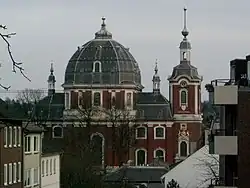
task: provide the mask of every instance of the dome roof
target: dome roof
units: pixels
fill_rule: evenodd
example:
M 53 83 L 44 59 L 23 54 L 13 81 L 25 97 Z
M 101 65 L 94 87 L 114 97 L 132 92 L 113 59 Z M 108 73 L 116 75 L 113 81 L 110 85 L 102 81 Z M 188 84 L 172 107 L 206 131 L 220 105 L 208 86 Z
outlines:
M 81 47 L 78 47 L 77 51 L 73 55 L 69 61 L 65 73 L 65 81 L 63 85 L 65 87 L 70 87 L 74 85 L 90 85 L 97 86 L 118 85 L 120 86 L 126 84 L 132 85 L 138 88 L 142 89 L 141 80 L 141 76 L 139 67 L 136 61 L 129 51 L 129 49 L 125 47 L 116 41 L 112 39 L 112 34 L 106 30 L 105 18 L 102 18 L 103 22 L 99 31 L 95 33 L 95 39 L 92 40 L 86 43 Z

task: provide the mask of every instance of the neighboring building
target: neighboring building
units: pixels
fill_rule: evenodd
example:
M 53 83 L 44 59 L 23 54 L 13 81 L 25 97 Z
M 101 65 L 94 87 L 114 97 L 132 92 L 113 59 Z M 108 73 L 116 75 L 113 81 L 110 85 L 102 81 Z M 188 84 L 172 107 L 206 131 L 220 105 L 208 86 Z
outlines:
M 249 117 L 250 97 L 250 89 L 249 85 L 250 75 L 249 69 L 250 65 L 250 56 L 247 56 L 246 59 L 236 59 L 230 62 L 230 79 L 218 79 L 211 82 L 211 84 L 207 84 L 206 87 L 210 95 L 210 101 L 220 109 L 220 113 L 214 120 L 211 125 L 210 146 L 210 153 L 220 154 L 220 171 L 219 180 L 215 183 L 221 187 L 225 186 L 230 187 L 249 187 L 249 182 L 250 164 L 249 162 L 250 154 L 248 150 L 250 142 L 249 131 L 250 131 L 249 126 L 250 121 Z
M 99 121 L 92 122 L 93 126 L 91 139 L 96 139 L 98 141 L 102 157 L 101 164 L 107 166 L 117 166 L 132 159 L 136 165 L 143 165 L 151 163 L 155 158 L 159 158 L 170 164 L 186 158 L 200 147 L 199 140 L 202 134 L 201 125 L 202 120 L 200 111 L 201 99 L 200 87 L 202 79 L 197 70 L 191 63 L 191 45 L 187 38 L 188 32 L 186 26 L 186 13 L 184 28 L 182 32 L 183 40 L 180 44 L 180 64 L 175 67 L 172 74 L 169 78 L 170 88 L 170 102 L 161 94 L 160 87 L 160 78 L 157 64 L 156 63 L 153 79 L 153 92 L 143 92 L 143 87 L 141 83 L 141 75 L 139 66 L 128 49 L 116 41 L 112 39 L 112 34 L 106 30 L 105 17 L 99 31 L 95 33 L 95 38 L 78 48 L 69 61 L 65 73 L 65 79 L 63 85 L 64 93 L 55 93 L 55 79 L 53 66 L 51 68 L 48 80 L 48 96 L 40 101 L 40 105 L 43 117 L 50 119 L 47 123 L 48 128 L 44 135 L 44 144 L 48 147 L 52 147 L 63 150 L 64 146 L 62 141 L 67 133 L 67 127 L 77 124 L 77 116 L 80 117 L 79 109 L 94 107 L 100 110 L 105 111 L 115 108 L 121 111 L 126 110 L 135 118 L 131 123 L 135 129 L 135 140 L 132 148 L 125 152 L 122 159 L 118 159 L 118 155 L 113 152 L 114 150 L 112 140 L 118 138 L 113 138 L 111 122 L 102 114 L 95 118 Z
M 151 188 L 164 188 L 164 184 L 162 183 L 161 178 L 168 170 L 168 169 L 163 167 L 143 166 L 138 167 L 132 166 L 124 166 L 120 168 L 109 174 L 104 177 L 104 181 L 106 184 L 110 184 L 112 185 L 116 184 L 125 187 L 128 185 L 134 187 L 141 188 L 139 187 L 146 188 L 144 187 Z
M 0 119 L 0 187 L 22 188 L 23 186 L 22 173 L 23 155 L 22 132 L 22 122 L 17 120 L 4 119 Z
M 44 153 L 42 154 L 41 163 L 41 188 L 60 188 L 60 153 Z
M 161 177 L 163 182 L 164 182 L 165 188 L 167 188 L 168 183 L 173 179 L 174 180 L 179 184 L 180 188 L 208 188 L 211 183 L 217 177 L 219 173 L 219 157 L 220 156 L 216 155 L 209 154 L 209 146 L 205 145 L 185 160 L 176 165 L 175 167 Z
M 24 187 L 40 187 L 41 182 L 40 169 L 41 161 L 42 141 L 42 133 L 43 129 L 40 127 L 31 124 L 26 127 L 25 126 L 24 139 L 24 154 L 23 167 L 24 171 L 23 177 Z

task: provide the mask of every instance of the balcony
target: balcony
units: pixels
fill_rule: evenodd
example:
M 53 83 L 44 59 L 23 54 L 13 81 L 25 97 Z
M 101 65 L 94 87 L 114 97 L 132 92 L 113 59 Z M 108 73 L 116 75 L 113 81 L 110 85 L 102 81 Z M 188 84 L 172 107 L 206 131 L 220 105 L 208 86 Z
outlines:
M 224 131 L 220 130 L 216 130 L 216 132 L 211 132 L 211 134 L 209 136 L 209 152 L 210 154 L 225 155 L 237 155 L 238 153 L 238 137 L 236 136 L 225 136 Z
M 211 81 L 211 84 L 209 84 L 206 87 L 210 86 L 210 93 L 212 90 L 213 96 L 213 101 L 215 105 L 234 105 L 238 104 L 238 85 L 234 85 L 234 81 L 229 79 L 219 79 Z
M 228 85 L 224 86 L 214 86 L 214 104 L 217 105 L 236 105 L 238 102 L 238 86 L 236 85 Z

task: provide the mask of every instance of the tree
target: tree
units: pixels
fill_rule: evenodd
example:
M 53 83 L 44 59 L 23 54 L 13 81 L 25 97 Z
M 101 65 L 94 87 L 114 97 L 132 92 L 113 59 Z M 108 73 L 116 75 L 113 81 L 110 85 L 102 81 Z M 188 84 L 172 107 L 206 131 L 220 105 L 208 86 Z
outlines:
M 78 107 L 78 105 L 74 106 L 73 107 L 76 113 L 74 114 L 70 114 L 66 117 L 72 120 L 73 122 L 71 127 L 67 126 L 64 136 L 64 145 L 62 161 L 62 171 L 61 180 L 63 186 L 68 188 L 79 187 L 102 187 L 102 175 L 100 172 L 100 166 L 102 166 L 102 161 L 100 162 L 103 158 L 102 154 L 98 148 L 100 148 L 96 145 L 101 143 L 96 143 L 92 136 L 92 130 L 97 122 L 96 116 L 98 118 L 99 113 L 99 109 L 91 106 L 90 101 L 86 101 L 82 106 Z
M 11 47 L 10 43 L 8 39 L 17 34 L 15 33 L 8 33 L 4 34 L 1 32 L 0 31 L 0 36 L 3 40 L 7 46 L 8 53 L 11 61 L 12 63 L 12 72 L 16 73 L 16 70 L 20 70 L 19 71 L 23 77 L 24 77 L 29 81 L 31 81 L 26 75 L 24 72 L 24 67 L 23 69 L 22 64 L 24 63 L 16 61 L 13 56 L 12 54 Z M 0 83 L 0 87 L 1 87 L 7 90 L 11 87 L 9 86 L 5 86 L 1 84 Z M 0 29 L 7 30 L 7 26 L 5 25 L 0 25 Z
M 203 179 L 200 183 L 199 186 L 201 186 L 205 184 L 207 184 L 215 180 L 219 179 L 219 155 L 209 154 L 208 148 L 209 147 L 203 146 L 207 148 L 204 148 L 203 157 L 200 157 L 195 160 L 197 160 L 197 164 L 195 164 L 194 168 L 198 168 L 199 171 L 202 172 L 201 175 Z
M 41 99 L 45 97 L 45 94 L 43 90 L 39 89 L 30 89 L 26 88 L 26 89 L 19 91 L 16 97 L 17 100 L 21 103 L 23 103 L 30 104 L 39 102 Z
M 173 178 L 172 180 L 168 182 L 167 187 L 168 188 L 180 188 L 179 184 L 177 182 L 177 180 L 176 182 Z
M 112 154 L 113 164 L 115 164 L 115 158 L 117 158 L 119 166 L 120 165 L 122 165 L 129 158 L 129 154 L 130 150 L 133 146 L 135 143 L 135 116 L 131 114 L 133 113 L 132 110 L 123 109 L 119 109 L 114 106 L 113 105 L 110 109 L 106 109 L 105 112 L 106 116 L 106 120 L 110 125 L 111 123 L 112 131 L 112 150 L 113 148 Z

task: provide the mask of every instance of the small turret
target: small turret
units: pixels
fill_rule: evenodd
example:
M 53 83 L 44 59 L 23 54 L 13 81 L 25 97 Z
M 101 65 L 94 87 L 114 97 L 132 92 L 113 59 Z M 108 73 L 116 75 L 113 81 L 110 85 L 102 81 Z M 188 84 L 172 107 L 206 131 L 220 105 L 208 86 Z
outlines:
M 51 63 L 50 74 L 48 78 L 48 94 L 49 96 L 54 94 L 55 92 L 55 84 L 56 80 L 54 75 L 53 72 L 54 74 L 53 63 Z
M 155 63 L 155 67 L 154 72 L 156 73 L 154 73 L 152 81 L 153 81 L 153 93 L 158 94 L 160 93 L 160 80 L 161 82 L 160 77 L 158 73 L 158 66 L 157 59 Z

